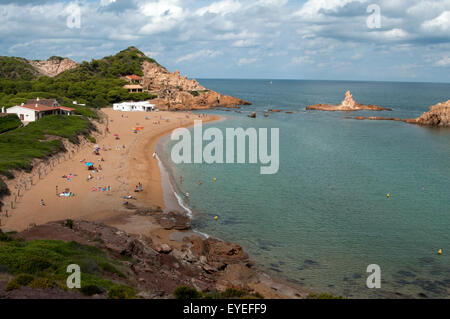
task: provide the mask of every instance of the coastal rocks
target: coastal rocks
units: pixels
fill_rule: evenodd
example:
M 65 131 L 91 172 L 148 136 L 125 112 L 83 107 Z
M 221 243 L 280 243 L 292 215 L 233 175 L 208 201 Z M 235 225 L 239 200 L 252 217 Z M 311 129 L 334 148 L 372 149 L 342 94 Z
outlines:
M 311 105 L 306 108 L 308 110 L 332 111 L 343 111 L 347 112 L 363 110 L 380 111 L 392 111 L 392 109 L 378 106 L 374 105 L 365 105 L 358 103 L 354 100 L 352 95 L 350 91 L 346 91 L 345 98 L 340 105 L 333 105 L 323 104 Z
M 425 113 L 414 121 L 409 123 L 414 123 L 422 125 L 434 126 L 445 127 L 450 127 L 450 100 L 442 103 L 439 103 L 430 107 L 430 111 Z
M 256 118 L 256 112 L 253 112 L 249 115 L 247 116 L 251 118 Z
M 159 109 L 166 110 L 182 110 L 205 109 L 221 106 L 225 107 L 236 108 L 240 105 L 250 105 L 251 103 L 231 96 L 225 95 L 209 90 L 202 86 L 194 79 L 190 79 L 181 76 L 179 70 L 171 73 L 163 67 L 153 62 L 144 61 L 142 65 L 142 70 L 144 74 L 142 84 L 145 90 L 158 97 L 152 100 L 152 104 L 155 104 Z
M 247 263 L 249 260 L 249 256 L 245 253 L 240 245 L 234 243 L 224 242 L 213 238 L 209 238 L 204 240 L 197 236 L 191 238 L 192 247 L 191 250 L 197 256 L 205 256 L 208 263 L 210 265 L 216 269 L 221 270 L 225 269 L 227 265 L 241 263 Z
M 399 118 L 387 117 L 372 117 L 356 116 L 358 117 L 354 117 L 351 119 L 360 120 L 382 120 L 399 121 L 405 121 Z
M 156 246 L 155 249 L 157 252 L 164 254 L 169 254 L 172 250 L 172 249 L 169 245 L 165 244 L 163 244 Z
M 268 111 L 272 113 L 279 113 L 282 111 L 279 109 L 269 109 Z
M 51 77 L 54 77 L 67 70 L 75 69 L 78 65 L 77 63 L 67 58 L 53 57 L 44 61 L 40 61 L 28 60 L 27 62 L 33 66 L 40 74 Z
M 360 116 L 354 117 L 351 119 L 360 120 L 388 120 L 392 121 L 405 122 L 411 124 L 415 124 L 427 126 L 444 127 L 450 127 L 450 99 L 449 101 L 441 103 L 435 105 L 430 107 L 430 111 L 425 113 L 421 116 L 417 118 L 413 119 L 404 119 L 388 117 L 368 117 Z
M 159 224 L 166 230 L 177 230 L 182 231 L 191 229 L 190 222 L 190 218 L 185 213 L 172 211 L 165 214 L 160 206 L 154 206 L 156 207 L 139 208 L 135 210 L 135 214 L 141 216 L 149 216 L 154 217 Z
M 167 230 L 188 230 L 191 228 L 190 223 L 190 219 L 186 214 L 178 212 L 168 212 L 170 213 L 166 214 L 160 218 L 157 218 L 158 221 L 163 228 Z

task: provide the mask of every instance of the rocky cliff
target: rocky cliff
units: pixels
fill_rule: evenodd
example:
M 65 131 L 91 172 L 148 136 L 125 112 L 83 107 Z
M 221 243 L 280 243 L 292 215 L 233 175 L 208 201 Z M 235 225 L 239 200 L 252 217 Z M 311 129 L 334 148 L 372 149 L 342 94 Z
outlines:
M 217 92 L 208 89 L 202 86 L 194 79 L 189 79 L 185 76 L 181 76 L 179 70 L 172 73 L 163 67 L 153 62 L 144 61 L 142 65 L 142 70 L 144 75 L 142 83 L 145 90 L 159 97 L 151 101 L 159 108 L 166 110 L 182 110 L 205 109 L 221 106 L 226 107 L 236 107 L 239 105 L 249 105 L 252 103 L 230 96 L 221 94 Z
M 336 105 L 320 104 L 308 106 L 306 109 L 309 110 L 333 111 L 343 111 L 347 112 L 363 110 L 382 111 L 386 111 L 384 110 L 390 111 L 391 109 L 378 106 L 374 105 L 365 105 L 358 103 L 354 100 L 352 95 L 350 91 L 346 91 L 345 98 L 340 105 Z
M 74 69 L 79 65 L 77 63 L 67 58 L 53 57 L 46 60 L 41 61 L 37 60 L 29 60 L 28 63 L 34 67 L 40 74 L 45 76 L 54 77 L 67 70 Z

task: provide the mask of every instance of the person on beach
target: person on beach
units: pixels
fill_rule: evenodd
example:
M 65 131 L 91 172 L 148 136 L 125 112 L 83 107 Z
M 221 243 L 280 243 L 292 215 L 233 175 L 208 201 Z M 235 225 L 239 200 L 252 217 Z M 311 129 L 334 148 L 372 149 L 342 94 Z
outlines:
M 180 184 L 184 183 L 183 182 L 183 178 L 184 177 L 180 176 Z
M 142 192 L 143 190 L 143 186 L 139 181 L 138 188 L 139 192 Z
M 44 200 L 42 198 L 40 201 L 40 206 L 45 206 Z

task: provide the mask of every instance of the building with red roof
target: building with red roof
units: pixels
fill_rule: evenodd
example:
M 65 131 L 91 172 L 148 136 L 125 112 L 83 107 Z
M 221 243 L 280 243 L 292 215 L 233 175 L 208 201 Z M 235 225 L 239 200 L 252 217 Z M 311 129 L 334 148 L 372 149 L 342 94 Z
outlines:
M 24 104 L 12 107 L 7 109 L 6 112 L 9 114 L 17 114 L 22 122 L 33 122 L 45 116 L 50 115 L 64 114 L 65 115 L 73 115 L 75 109 L 70 108 L 61 106 L 54 107 L 36 103 L 37 104 Z

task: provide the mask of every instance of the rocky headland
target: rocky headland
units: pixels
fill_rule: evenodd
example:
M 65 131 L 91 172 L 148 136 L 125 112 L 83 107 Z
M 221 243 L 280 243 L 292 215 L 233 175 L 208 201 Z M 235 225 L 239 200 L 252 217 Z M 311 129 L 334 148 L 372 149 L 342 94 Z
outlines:
M 207 109 L 215 107 L 226 107 L 235 108 L 241 105 L 250 105 L 251 103 L 247 101 L 227 95 L 223 95 L 217 92 L 208 89 L 199 84 L 195 79 L 189 79 L 185 76 L 181 76 L 178 70 L 172 73 L 165 68 L 154 62 L 144 61 L 142 65 L 142 70 L 144 75 L 142 81 L 143 89 L 158 97 L 150 101 L 162 110 L 196 110 Z
M 346 91 L 345 98 L 340 105 L 333 105 L 323 104 L 311 105 L 306 108 L 308 110 L 332 111 L 342 111 L 347 112 L 364 110 L 379 111 L 390 111 L 393 109 L 378 106 L 374 105 L 365 105 L 358 103 L 354 100 L 352 95 L 350 91 Z
M 413 119 L 406 119 L 387 117 L 362 117 L 364 116 L 353 117 L 353 119 L 360 120 L 387 120 L 403 122 L 420 125 L 426 126 L 441 127 L 450 127 L 450 99 L 449 101 L 441 103 L 435 105 L 430 107 L 430 111 L 426 112 L 421 116 L 417 118 Z

